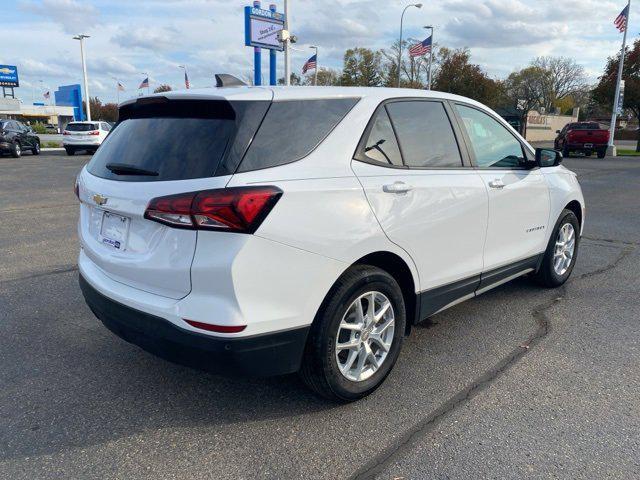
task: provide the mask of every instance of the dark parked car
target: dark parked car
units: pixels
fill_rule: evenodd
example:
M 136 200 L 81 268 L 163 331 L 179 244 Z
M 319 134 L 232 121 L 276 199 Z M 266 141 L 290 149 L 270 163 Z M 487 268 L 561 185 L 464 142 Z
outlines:
M 20 157 L 23 151 L 30 150 L 35 156 L 40 153 L 40 138 L 35 134 L 31 128 L 16 120 L 0 120 L 0 153 L 9 153 L 16 158 Z
M 564 157 L 568 157 L 572 152 L 582 152 L 587 156 L 591 156 L 595 151 L 600 159 L 605 157 L 609 138 L 609 130 L 601 129 L 599 124 L 595 122 L 574 122 L 566 125 L 561 131 L 557 131 L 558 136 L 555 141 L 555 149 L 562 150 Z

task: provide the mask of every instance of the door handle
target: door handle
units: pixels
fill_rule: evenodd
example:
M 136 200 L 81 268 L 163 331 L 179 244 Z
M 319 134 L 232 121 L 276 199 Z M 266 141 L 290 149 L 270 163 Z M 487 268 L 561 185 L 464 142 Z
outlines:
M 489 185 L 490 188 L 498 189 L 502 189 L 506 186 L 505 185 L 501 180 L 497 179 L 490 181 L 488 185 Z
M 412 190 L 413 188 L 412 186 L 407 184 L 403 182 L 395 182 L 394 184 L 388 184 L 383 186 L 383 191 L 387 193 L 394 193 L 399 194 L 406 193 Z

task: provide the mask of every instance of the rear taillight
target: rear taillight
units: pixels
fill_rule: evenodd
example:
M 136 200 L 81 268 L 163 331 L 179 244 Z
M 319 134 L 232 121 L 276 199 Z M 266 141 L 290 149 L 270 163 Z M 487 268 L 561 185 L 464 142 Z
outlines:
M 70 132 L 66 130 L 64 130 L 63 133 L 63 135 L 70 135 Z
M 92 135 L 99 135 L 99 131 L 91 131 L 87 134 Z
M 256 187 L 237 187 L 186 193 L 156 198 L 151 200 L 145 212 L 145 218 L 174 227 L 181 228 L 223 231 L 246 233 L 254 233 L 282 195 L 282 191 L 275 186 L 258 186 Z

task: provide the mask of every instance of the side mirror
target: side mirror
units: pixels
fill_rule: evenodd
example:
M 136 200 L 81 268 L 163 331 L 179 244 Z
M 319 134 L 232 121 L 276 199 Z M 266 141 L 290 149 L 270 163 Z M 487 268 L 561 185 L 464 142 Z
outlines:
M 542 168 L 547 167 L 551 167 L 560 165 L 563 159 L 562 154 L 558 151 L 551 149 L 537 148 L 535 154 L 536 162 L 537 166 Z

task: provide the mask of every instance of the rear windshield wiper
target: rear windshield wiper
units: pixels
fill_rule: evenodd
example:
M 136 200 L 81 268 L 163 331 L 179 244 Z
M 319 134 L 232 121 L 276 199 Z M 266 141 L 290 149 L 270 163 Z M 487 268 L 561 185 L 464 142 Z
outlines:
M 133 175 L 154 176 L 158 176 L 159 172 L 139 168 L 132 165 L 123 164 L 119 163 L 110 163 L 106 164 L 106 168 L 116 175 Z

